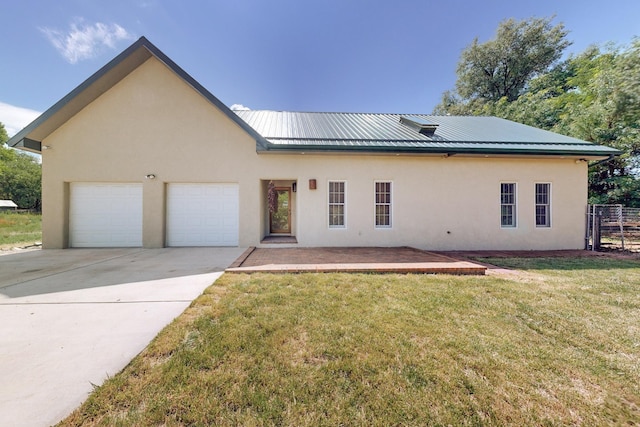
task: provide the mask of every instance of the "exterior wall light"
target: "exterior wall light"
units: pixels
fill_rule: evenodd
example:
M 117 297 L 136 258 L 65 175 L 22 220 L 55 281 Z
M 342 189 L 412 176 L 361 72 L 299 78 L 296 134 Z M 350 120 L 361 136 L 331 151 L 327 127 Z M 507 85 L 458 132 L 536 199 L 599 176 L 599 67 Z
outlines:
M 42 150 L 47 150 L 53 148 L 49 145 L 43 145 L 42 148 Z
M 148 174 L 144 177 L 147 179 L 155 179 L 156 177 L 156 175 L 154 174 Z

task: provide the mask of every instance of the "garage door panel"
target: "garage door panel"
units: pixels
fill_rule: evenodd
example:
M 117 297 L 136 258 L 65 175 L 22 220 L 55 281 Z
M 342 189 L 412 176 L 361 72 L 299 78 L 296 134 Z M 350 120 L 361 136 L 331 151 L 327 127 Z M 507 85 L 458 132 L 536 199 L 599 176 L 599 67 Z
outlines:
M 239 188 L 237 184 L 203 183 L 194 184 L 168 184 L 167 193 L 167 246 L 238 246 Z
M 142 246 L 142 185 L 135 183 L 70 183 L 70 215 L 69 219 L 70 235 L 70 247 L 137 247 Z

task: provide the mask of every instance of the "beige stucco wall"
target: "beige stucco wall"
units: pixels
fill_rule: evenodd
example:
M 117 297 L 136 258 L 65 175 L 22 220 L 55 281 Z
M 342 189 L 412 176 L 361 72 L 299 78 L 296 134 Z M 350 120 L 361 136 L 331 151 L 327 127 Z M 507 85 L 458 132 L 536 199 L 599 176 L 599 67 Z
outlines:
M 363 155 L 257 154 L 254 140 L 237 125 L 161 63 L 152 58 L 50 135 L 43 143 L 52 147 L 43 153 L 43 244 L 46 249 L 68 247 L 68 203 L 70 182 L 143 182 L 143 243 L 145 247 L 163 247 L 165 240 L 165 184 L 173 182 L 231 182 L 240 184 L 240 246 L 257 246 L 267 230 L 264 195 L 267 180 L 297 180 L 298 191 L 292 198 L 293 228 L 300 246 L 390 246 L 405 245 L 434 250 L 459 249 L 576 249 L 584 246 L 584 215 L 587 193 L 587 164 L 569 159 L 526 159 Z M 347 181 L 347 224 L 345 229 L 328 229 L 327 184 L 330 179 Z M 393 225 L 391 229 L 374 229 L 374 180 L 393 181 Z M 500 225 L 500 182 L 516 182 L 518 187 L 518 227 L 503 230 Z M 552 183 L 552 226 L 548 229 L 535 228 L 534 185 L 537 181 Z M 317 190 L 309 190 L 308 179 L 317 179 Z M 157 175 L 155 180 L 144 179 L 150 173 Z
M 353 157 L 319 157 L 307 159 L 305 169 L 309 178 L 317 178 L 318 190 L 307 191 L 307 176 L 301 172 L 298 199 L 299 206 L 317 206 L 323 209 L 299 210 L 304 217 L 300 219 L 298 241 L 320 241 L 328 245 L 406 245 L 429 249 L 447 250 L 460 249 L 541 249 L 582 248 L 584 244 L 584 214 L 587 194 L 585 165 L 571 160 L 533 160 L 449 157 L 445 158 L 399 157 L 369 157 L 365 163 Z M 327 182 L 331 179 L 347 181 L 347 223 L 345 229 L 328 229 L 326 215 Z M 373 206 L 375 180 L 391 181 L 393 185 L 392 229 L 374 229 Z M 517 227 L 509 229 L 500 227 L 500 182 L 515 182 L 517 186 Z M 552 190 L 552 226 L 548 228 L 535 228 L 535 182 L 550 182 Z M 323 227 L 311 226 L 322 222 Z

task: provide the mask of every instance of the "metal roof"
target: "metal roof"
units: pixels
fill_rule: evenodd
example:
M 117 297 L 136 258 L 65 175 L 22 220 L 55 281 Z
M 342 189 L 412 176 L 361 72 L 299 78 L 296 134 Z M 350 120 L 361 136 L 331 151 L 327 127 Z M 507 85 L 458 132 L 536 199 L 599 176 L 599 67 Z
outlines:
M 620 154 L 618 150 L 499 118 L 471 116 L 435 116 L 419 114 L 325 113 L 244 110 L 234 112 L 269 142 L 266 150 L 305 151 L 353 151 L 464 154 L 516 154 L 539 155 L 569 155 L 591 157 L 604 157 Z M 435 126 L 435 132 L 425 134 L 406 124 L 406 119 Z
M 145 38 L 141 38 L 68 94 L 8 141 L 10 146 L 40 153 L 43 140 L 73 116 L 112 87 L 151 57 L 155 57 L 226 115 L 255 140 L 257 152 L 279 151 L 284 152 L 321 151 L 326 152 L 366 152 L 399 153 L 527 155 L 568 155 L 589 158 L 603 158 L 622 154 L 617 150 L 494 117 L 459 117 L 447 116 L 347 113 L 315 113 L 268 111 L 232 111 L 156 47 Z

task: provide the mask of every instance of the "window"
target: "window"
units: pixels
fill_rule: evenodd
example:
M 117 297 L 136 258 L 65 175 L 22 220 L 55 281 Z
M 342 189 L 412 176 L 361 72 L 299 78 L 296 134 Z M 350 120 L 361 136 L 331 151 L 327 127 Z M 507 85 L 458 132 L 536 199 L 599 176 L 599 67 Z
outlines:
M 346 183 L 343 181 L 329 181 L 328 206 L 329 220 L 329 228 L 345 228 L 345 201 Z
M 391 182 L 375 182 L 375 228 L 391 228 L 391 190 L 392 186 Z
M 516 183 L 501 183 L 501 227 L 516 227 Z
M 535 205 L 536 227 L 550 227 L 550 196 L 551 184 L 547 183 L 535 183 Z

